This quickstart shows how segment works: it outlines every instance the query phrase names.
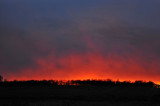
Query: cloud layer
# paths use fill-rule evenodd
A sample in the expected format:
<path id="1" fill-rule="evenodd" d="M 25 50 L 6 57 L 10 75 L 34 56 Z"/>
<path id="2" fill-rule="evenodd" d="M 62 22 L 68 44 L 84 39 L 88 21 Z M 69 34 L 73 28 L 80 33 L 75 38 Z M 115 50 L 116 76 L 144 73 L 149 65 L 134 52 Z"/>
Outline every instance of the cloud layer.
<path id="1" fill-rule="evenodd" d="M 158 0 L 151 1 L 149 0 L 136 0 L 132 1 L 124 0 L 103 0 L 99 1 L 95 0 L 79 0 L 75 2 L 74 0 L 64 0 L 44 1 L 40 0 L 30 1 L 32 0 L 24 1 L 16 0 L 12 1 L 8 0 L 1 0 L 0 3 L 0 45 L 0 73 L 8 79 L 10 80 L 17 79 L 21 80 L 26 79 L 76 79 L 95 78 L 99 79 L 110 78 L 115 80 L 119 79 L 126 80 L 135 80 L 139 79 L 146 80 L 152 80 L 156 82 L 160 82 L 158 78 L 160 75 L 160 45 L 159 41 L 160 37 L 160 22 L 159 20 L 160 16 L 158 13 L 160 9 Z"/>

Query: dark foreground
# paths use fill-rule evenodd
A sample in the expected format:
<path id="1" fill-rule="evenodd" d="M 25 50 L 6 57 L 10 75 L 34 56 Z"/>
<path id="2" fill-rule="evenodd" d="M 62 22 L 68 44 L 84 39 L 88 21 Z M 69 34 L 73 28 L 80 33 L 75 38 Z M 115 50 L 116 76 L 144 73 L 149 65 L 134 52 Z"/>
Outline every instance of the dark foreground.
<path id="1" fill-rule="evenodd" d="M 156 88 L 146 87 L 111 87 L 81 86 L 60 86 L 44 87 L 40 86 L 38 87 L 1 87 L 0 90 L 0 106 L 85 106 L 83 105 L 92 106 L 160 106 L 160 89 Z"/>

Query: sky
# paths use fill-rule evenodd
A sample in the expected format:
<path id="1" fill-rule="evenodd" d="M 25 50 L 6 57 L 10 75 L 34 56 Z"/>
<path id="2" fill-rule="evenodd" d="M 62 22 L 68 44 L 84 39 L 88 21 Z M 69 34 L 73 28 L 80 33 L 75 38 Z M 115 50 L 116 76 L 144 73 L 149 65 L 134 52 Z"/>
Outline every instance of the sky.
<path id="1" fill-rule="evenodd" d="M 133 81 L 136 80 L 153 81 L 156 83 L 160 83 L 160 41 L 159 43 L 160 35 L 160 0 L 0 0 L 0 73 L 6 80 L 41 80 L 45 79 L 47 80 L 51 79 L 55 80 L 98 79 L 127 80 Z"/>

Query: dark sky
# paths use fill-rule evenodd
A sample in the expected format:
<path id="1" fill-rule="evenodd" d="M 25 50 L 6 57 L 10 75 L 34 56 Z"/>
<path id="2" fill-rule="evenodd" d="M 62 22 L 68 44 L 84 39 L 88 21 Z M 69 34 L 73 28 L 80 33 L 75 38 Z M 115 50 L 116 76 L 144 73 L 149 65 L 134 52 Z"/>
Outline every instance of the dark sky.
<path id="1" fill-rule="evenodd" d="M 64 80 L 73 79 L 105 79 L 110 78 L 114 80 L 150 80 L 160 84 L 160 15 L 160 0 L 83 0 L 0 0 L 0 74 L 9 80 L 48 79 L 66 79 Z"/>

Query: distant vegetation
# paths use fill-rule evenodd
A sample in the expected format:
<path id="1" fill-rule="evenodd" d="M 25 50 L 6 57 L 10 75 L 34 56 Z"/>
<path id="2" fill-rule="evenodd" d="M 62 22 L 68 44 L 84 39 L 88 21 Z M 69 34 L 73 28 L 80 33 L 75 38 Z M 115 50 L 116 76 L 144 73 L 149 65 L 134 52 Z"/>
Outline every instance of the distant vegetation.
<path id="1" fill-rule="evenodd" d="M 150 106 L 159 106 L 160 102 L 160 89 L 156 88 L 159 86 L 154 83 L 150 81 L 149 82 L 139 81 L 132 82 L 128 81 L 122 81 L 124 82 L 117 81 L 113 81 L 109 79 L 107 80 L 71 80 L 67 81 L 47 80 L 39 80 L 17 81 L 8 81 L 0 77 L 1 78 L 0 87 L 0 106 L 33 106 L 31 105 L 29 104 L 35 104 L 34 106 L 51 106 L 52 104 L 58 106 L 75 106 L 74 102 L 78 104 L 78 106 L 81 106 L 80 103 L 86 103 L 83 105 L 87 104 L 96 103 L 97 106 L 106 105 L 113 103 L 116 105 L 130 103 L 126 106 L 130 105 L 129 106 L 135 103 L 135 105 L 138 104 L 146 106 L 146 105 L 151 104 Z M 65 101 L 64 103 L 62 102 Z M 66 103 L 67 100 L 67 105 Z"/>
<path id="2" fill-rule="evenodd" d="M 65 81 L 49 80 L 36 80 L 20 81 L 15 81 L 17 80 L 13 81 L 2 81 L 2 79 L 0 81 L 0 86 L 9 87 L 17 86 L 17 87 L 34 86 L 62 86 L 60 85 L 67 86 L 99 86 L 114 87 L 114 86 L 117 87 L 158 87 L 158 84 L 157 86 L 154 82 L 148 81 L 150 82 L 138 81 L 133 82 L 127 81 L 122 81 L 124 82 L 117 81 L 113 81 L 109 79 L 107 80 L 71 80 Z M 0 77 L 1 78 L 2 78 L 4 77 Z"/>

